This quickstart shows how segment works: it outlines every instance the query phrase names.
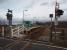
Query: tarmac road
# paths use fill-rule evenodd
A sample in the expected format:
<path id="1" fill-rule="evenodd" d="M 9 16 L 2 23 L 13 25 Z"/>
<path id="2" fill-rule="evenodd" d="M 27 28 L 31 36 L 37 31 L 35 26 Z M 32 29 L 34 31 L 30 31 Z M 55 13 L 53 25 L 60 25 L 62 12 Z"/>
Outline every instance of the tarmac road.
<path id="1" fill-rule="evenodd" d="M 41 44 L 33 43 L 35 44 L 30 45 L 32 46 L 26 49 L 29 50 L 67 50 L 65 47 L 65 49 L 61 47 L 54 47 L 56 46 L 52 47 Z"/>

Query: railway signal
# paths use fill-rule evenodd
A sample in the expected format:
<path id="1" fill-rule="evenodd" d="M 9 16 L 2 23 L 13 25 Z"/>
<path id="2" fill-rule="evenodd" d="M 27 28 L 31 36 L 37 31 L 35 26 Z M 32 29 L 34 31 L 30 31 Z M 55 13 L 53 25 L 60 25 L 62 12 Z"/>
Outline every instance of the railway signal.
<path id="1" fill-rule="evenodd" d="M 55 33 L 55 42 L 56 40 L 56 27 L 58 24 L 58 16 L 59 18 L 62 14 L 63 16 L 64 11 L 59 8 L 59 3 L 56 1 L 58 0 L 56 0 L 55 5 L 55 20 L 54 25 L 55 25 L 54 29 Z"/>
<path id="2" fill-rule="evenodd" d="M 13 15 L 12 14 L 12 10 L 8 9 L 8 11 L 6 15 L 7 17 L 8 22 L 9 20 L 9 25 L 12 25 L 12 19 Z"/>
<path id="3" fill-rule="evenodd" d="M 50 31 L 50 42 L 52 42 L 52 22 L 53 14 L 50 14 L 49 17 L 51 18 L 51 22 Z"/>
<path id="4" fill-rule="evenodd" d="M 60 9 L 59 8 L 59 3 L 56 1 L 58 0 L 56 0 L 55 5 L 55 19 L 54 23 L 55 27 L 56 28 L 56 27 L 58 24 L 58 16 L 59 18 L 62 14 L 63 16 L 64 11 Z M 51 27 L 50 31 L 51 29 L 50 35 L 50 39 L 49 39 L 51 43 L 52 41 L 52 22 L 53 14 L 50 14 L 51 22 Z M 56 35 L 56 29 L 53 29 L 55 30 L 55 35 Z M 55 40 L 56 40 L 56 36 L 55 36 Z"/>
<path id="5" fill-rule="evenodd" d="M 60 16 L 63 15 L 64 11 L 60 9 L 56 11 L 56 16 Z"/>

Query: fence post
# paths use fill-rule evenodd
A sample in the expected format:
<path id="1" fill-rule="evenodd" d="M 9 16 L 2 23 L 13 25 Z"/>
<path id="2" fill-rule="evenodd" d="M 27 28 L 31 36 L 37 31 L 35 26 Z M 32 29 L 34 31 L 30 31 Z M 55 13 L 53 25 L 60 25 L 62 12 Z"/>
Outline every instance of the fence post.
<path id="1" fill-rule="evenodd" d="M 2 28 L 2 36 L 4 36 L 4 25 Z"/>

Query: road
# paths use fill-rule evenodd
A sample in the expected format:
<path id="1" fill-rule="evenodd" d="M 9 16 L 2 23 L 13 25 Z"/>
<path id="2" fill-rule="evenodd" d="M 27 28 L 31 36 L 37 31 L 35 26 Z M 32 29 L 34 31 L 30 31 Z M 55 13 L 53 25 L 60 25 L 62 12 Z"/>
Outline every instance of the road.
<path id="1" fill-rule="evenodd" d="M 67 50 L 67 48 L 57 47 L 58 46 L 53 46 L 42 44 L 36 43 L 32 43 L 32 45 L 26 49 L 29 50 Z"/>
<path id="2" fill-rule="evenodd" d="M 20 40 L 18 44 L 17 42 L 16 44 L 11 46 L 11 44 L 8 48 L 10 49 L 7 49 L 7 50 L 11 49 L 9 50 L 21 50 L 19 49 L 23 50 L 21 49 L 26 48 L 26 50 L 67 50 L 67 48 L 60 47 L 56 46 L 53 46 L 47 43 L 48 42 L 45 42 L 41 43 L 43 42 L 38 42 L 26 41 L 21 41 L 20 43 Z M 3 47 L 9 44 L 10 43 L 14 42 L 8 39 L 0 38 L 0 47 Z"/>
<path id="3" fill-rule="evenodd" d="M 1 37 L 0 38 L 0 47 L 2 47 L 2 48 L 8 45 L 9 44 L 13 43 L 15 41 L 12 40 Z"/>

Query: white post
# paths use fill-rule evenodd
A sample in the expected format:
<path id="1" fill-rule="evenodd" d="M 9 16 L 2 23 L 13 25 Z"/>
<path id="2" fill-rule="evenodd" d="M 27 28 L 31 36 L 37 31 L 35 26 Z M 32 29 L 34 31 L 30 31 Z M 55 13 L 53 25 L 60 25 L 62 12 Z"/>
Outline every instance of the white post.
<path id="1" fill-rule="evenodd" d="M 11 37 L 13 37 L 13 31 L 12 26 L 10 26 L 11 28 Z"/>
<path id="2" fill-rule="evenodd" d="M 20 29 L 18 25 L 18 38 L 20 36 L 19 33 L 20 33 L 19 30 Z"/>
<path id="3" fill-rule="evenodd" d="M 4 36 L 4 25 L 2 28 L 2 36 Z"/>

